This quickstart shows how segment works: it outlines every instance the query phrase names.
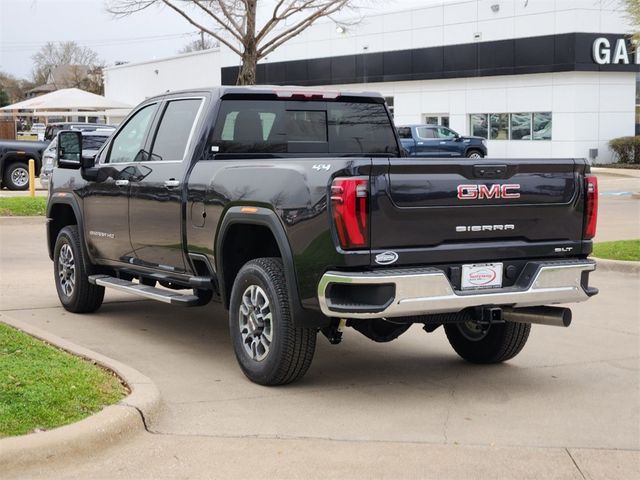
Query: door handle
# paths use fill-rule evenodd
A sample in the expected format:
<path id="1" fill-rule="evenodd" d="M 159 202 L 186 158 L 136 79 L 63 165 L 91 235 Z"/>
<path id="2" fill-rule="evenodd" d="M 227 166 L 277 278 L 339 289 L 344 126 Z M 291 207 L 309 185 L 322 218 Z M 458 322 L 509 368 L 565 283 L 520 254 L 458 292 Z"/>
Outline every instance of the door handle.
<path id="1" fill-rule="evenodd" d="M 164 186 L 168 188 L 174 188 L 180 185 L 180 181 L 175 179 L 164 180 Z"/>
<path id="2" fill-rule="evenodd" d="M 124 179 L 120 179 L 115 181 L 116 186 L 128 186 L 130 182 L 129 181 L 129 180 Z"/>

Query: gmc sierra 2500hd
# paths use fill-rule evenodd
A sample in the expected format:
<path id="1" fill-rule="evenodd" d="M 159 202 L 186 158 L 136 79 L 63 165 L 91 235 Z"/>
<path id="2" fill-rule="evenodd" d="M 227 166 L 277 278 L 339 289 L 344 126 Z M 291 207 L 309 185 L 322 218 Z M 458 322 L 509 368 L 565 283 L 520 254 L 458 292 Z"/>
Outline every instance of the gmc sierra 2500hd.
<path id="1" fill-rule="evenodd" d="M 417 322 L 429 333 L 441 325 L 456 353 L 470 362 L 495 363 L 511 359 L 525 346 L 532 323 L 569 326 L 571 310 L 548 305 L 583 301 L 598 292 L 587 283 L 596 263 L 588 259 L 596 226 L 597 183 L 584 159 L 421 159 L 400 157 L 399 140 L 382 97 L 376 94 L 326 92 L 284 87 L 225 87 L 171 93 L 147 99 L 131 113 L 93 159 L 82 158 L 80 133 L 67 131 L 59 133 L 58 167 L 53 171 L 48 212 L 48 245 L 60 301 L 70 312 L 94 312 L 102 303 L 105 286 L 178 306 L 198 306 L 216 298 L 228 308 L 230 333 L 239 365 L 250 380 L 265 385 L 285 384 L 301 377 L 311 365 L 318 331 L 337 344 L 347 326 L 378 342 L 392 341 Z"/>

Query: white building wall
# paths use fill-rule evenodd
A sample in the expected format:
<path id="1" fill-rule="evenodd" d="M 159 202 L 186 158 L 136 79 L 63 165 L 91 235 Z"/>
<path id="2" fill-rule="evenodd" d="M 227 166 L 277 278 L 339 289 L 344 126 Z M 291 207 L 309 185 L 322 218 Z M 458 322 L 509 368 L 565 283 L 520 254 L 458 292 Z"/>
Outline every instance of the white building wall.
<path id="1" fill-rule="evenodd" d="M 220 85 L 221 81 L 221 61 L 220 52 L 216 49 L 200 51 L 167 58 L 131 64 L 127 64 L 106 68 L 104 72 L 105 96 L 112 99 L 135 105 L 149 97 L 169 91 Z"/>
<path id="2" fill-rule="evenodd" d="M 611 162 L 611 154 L 606 143 L 613 138 L 634 134 L 636 73 L 622 72 L 565 72 L 556 73 L 421 81 L 376 83 L 334 86 L 330 89 L 375 91 L 394 98 L 395 121 L 397 125 L 422 123 L 426 115 L 441 114 L 450 116 L 450 127 L 464 135 L 470 135 L 469 114 L 536 112 L 552 112 L 552 141 L 508 140 L 488 140 L 490 157 L 544 157 L 561 158 L 566 157 L 589 158 L 589 149 L 598 148 L 597 162 Z"/>
<path id="3" fill-rule="evenodd" d="M 631 31 L 620 0 L 449 0 L 419 8 L 390 13 L 374 14 L 366 8 L 361 11 L 363 18 L 355 23 L 344 21 L 345 33 L 338 33 L 335 22 L 328 19 L 320 21 L 269 55 L 266 61 L 273 62 L 420 48 L 516 38 L 577 32 L 604 33 L 626 33 Z M 238 64 L 239 58 L 228 49 L 223 47 L 223 66 L 233 66 Z M 499 5 L 497 12 L 492 10 L 492 5 Z M 397 1 L 398 8 L 402 8 L 402 3 Z"/>

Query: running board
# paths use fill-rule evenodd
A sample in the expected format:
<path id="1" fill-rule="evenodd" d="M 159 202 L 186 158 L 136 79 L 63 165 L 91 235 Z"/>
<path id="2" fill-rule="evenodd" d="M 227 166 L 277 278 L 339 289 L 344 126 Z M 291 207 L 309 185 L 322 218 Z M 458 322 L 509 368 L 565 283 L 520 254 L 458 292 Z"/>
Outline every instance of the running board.
<path id="1" fill-rule="evenodd" d="M 196 306 L 199 300 L 196 295 L 187 295 L 168 290 L 158 288 L 140 284 L 106 275 L 93 275 L 88 277 L 89 282 L 96 285 L 110 288 L 127 293 L 173 305 L 184 306 Z"/>

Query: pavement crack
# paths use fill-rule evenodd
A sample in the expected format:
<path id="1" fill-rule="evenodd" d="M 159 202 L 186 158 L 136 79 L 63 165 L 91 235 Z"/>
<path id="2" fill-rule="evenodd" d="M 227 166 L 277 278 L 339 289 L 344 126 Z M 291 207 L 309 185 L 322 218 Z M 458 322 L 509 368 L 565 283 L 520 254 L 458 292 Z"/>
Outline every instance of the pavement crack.
<path id="1" fill-rule="evenodd" d="M 573 367 L 571 366 L 590 365 L 618 361 L 637 360 L 639 356 L 635 355 L 636 356 L 631 356 L 619 358 L 614 358 L 594 360 L 587 361 L 571 362 L 551 364 L 524 366 L 520 368 L 533 370 L 535 369 L 554 368 Z"/>
<path id="2" fill-rule="evenodd" d="M 572 461 L 574 465 L 580 474 L 582 478 L 586 480 L 586 477 L 578 465 L 576 461 L 572 455 L 571 454 L 568 448 L 566 448 L 564 449 Z"/>
<path id="3" fill-rule="evenodd" d="M 445 444 L 449 443 L 448 437 L 448 433 L 449 423 L 453 402 L 455 394 L 456 388 L 454 383 L 449 390 L 449 401 L 447 407 L 445 418 L 443 425 L 443 435 Z M 457 377 L 456 380 L 457 382 Z"/>
<path id="4" fill-rule="evenodd" d="M 120 404 L 124 406 L 126 406 L 135 409 L 139 414 L 143 423 L 144 428 L 147 433 L 153 434 L 157 434 L 160 433 L 152 430 L 151 430 L 148 424 L 143 411 L 138 407 L 125 402 L 121 402 Z"/>

